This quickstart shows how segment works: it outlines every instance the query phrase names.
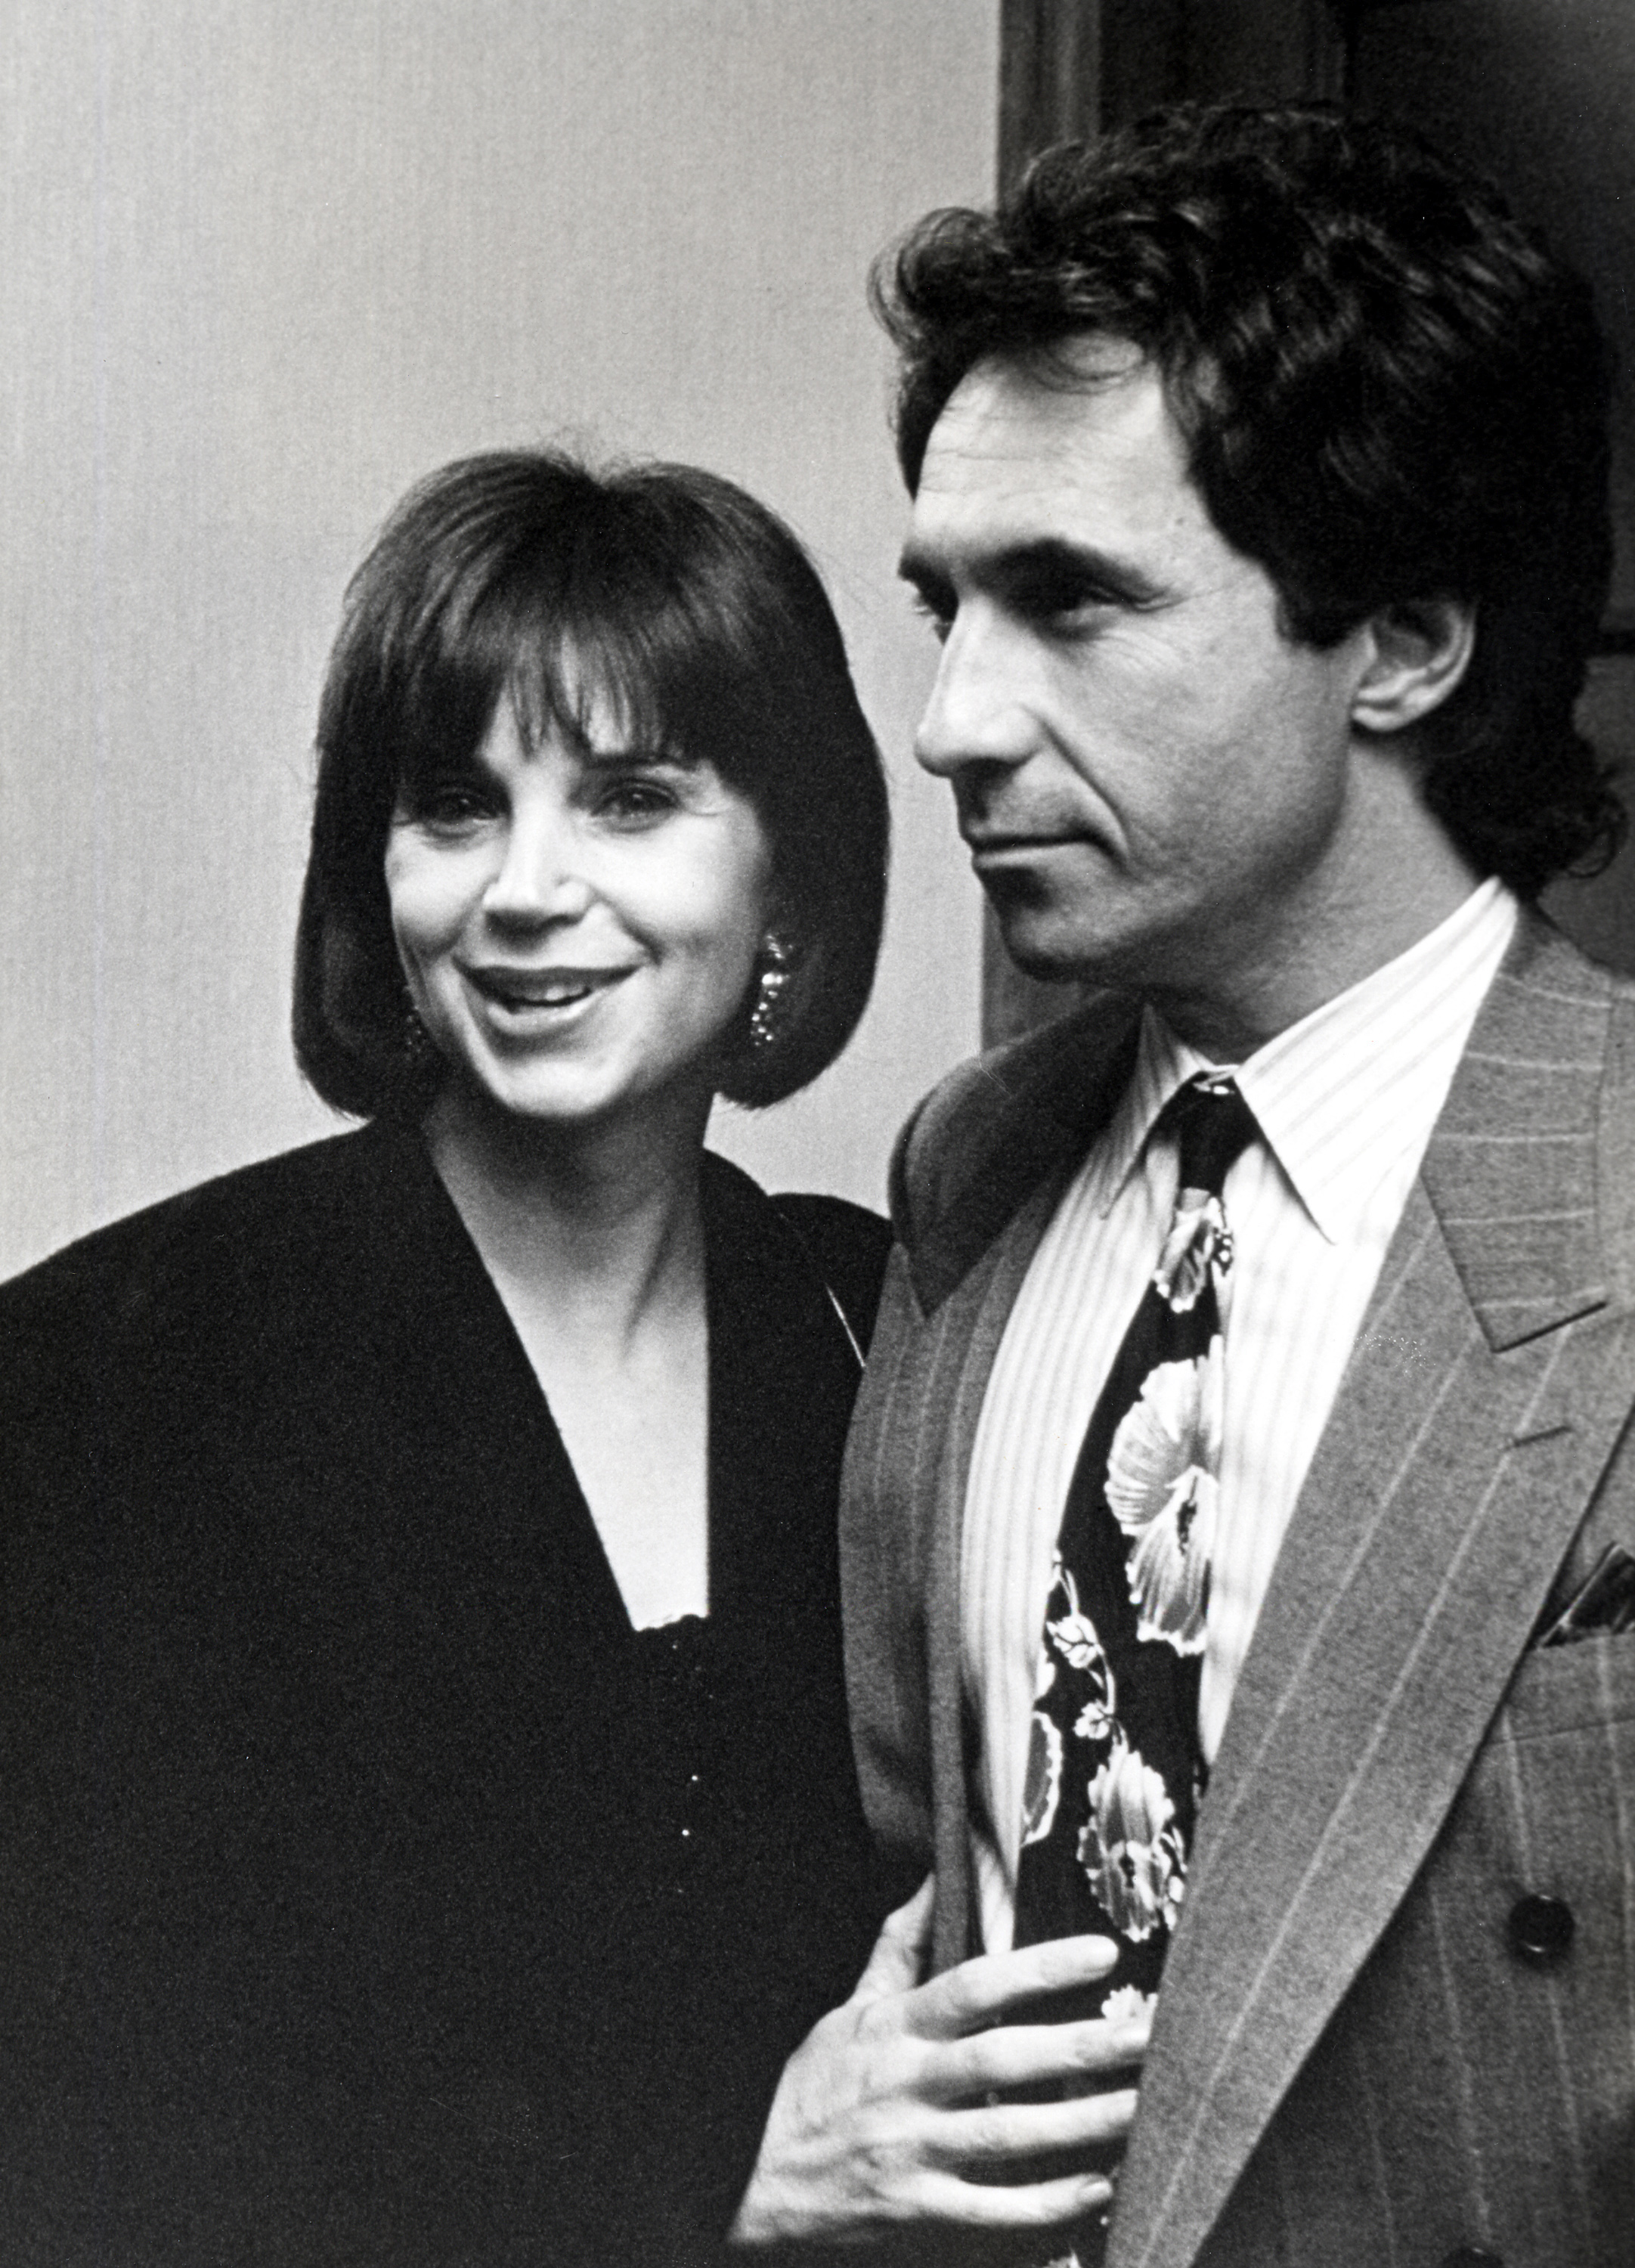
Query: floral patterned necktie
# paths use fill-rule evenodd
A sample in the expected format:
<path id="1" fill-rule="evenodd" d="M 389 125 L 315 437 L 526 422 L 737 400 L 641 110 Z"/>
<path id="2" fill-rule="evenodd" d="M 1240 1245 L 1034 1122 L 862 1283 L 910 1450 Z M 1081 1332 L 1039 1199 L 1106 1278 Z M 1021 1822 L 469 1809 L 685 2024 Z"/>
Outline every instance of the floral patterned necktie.
<path id="1" fill-rule="evenodd" d="M 1048 1598 L 1026 1780 L 1014 1936 L 1019 1946 L 1086 1931 L 1114 1938 L 1121 1960 L 1085 2014 L 1134 2014 L 1157 1987 L 1165 1952 L 1179 1915 L 1194 1817 L 1205 1776 L 1197 1720 L 1217 1503 L 1224 1386 L 1219 1289 L 1233 1257 L 1220 1195 L 1229 1167 L 1259 1130 L 1233 1081 L 1204 1074 L 1173 1095 L 1153 1130 L 1179 1138 L 1177 1203 L 1158 1264 L 1128 1329 L 1086 1431 L 1067 1498 Z"/>

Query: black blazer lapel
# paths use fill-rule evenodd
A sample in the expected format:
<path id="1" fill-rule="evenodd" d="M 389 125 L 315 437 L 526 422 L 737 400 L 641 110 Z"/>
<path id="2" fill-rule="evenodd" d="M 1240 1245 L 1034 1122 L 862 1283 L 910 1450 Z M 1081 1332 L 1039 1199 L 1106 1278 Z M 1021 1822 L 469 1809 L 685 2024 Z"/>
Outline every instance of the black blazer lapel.
<path id="1" fill-rule="evenodd" d="M 597 1661 L 628 1636 L 629 1619 L 578 1482 L 527 1353 L 481 1257 L 416 1130 L 374 1126 L 356 1139 L 380 1160 L 372 1189 L 357 1191 L 351 1210 L 361 1300 L 353 1346 L 339 1359 L 369 1363 L 382 1439 L 362 1447 L 368 1469 L 387 1472 L 381 1497 L 408 1519 L 427 1506 L 426 1532 L 416 1550 L 448 1556 L 452 1580 L 480 1554 L 512 1572 L 512 1584 L 491 1583 L 519 1616 L 534 1616 L 544 1653 Z"/>

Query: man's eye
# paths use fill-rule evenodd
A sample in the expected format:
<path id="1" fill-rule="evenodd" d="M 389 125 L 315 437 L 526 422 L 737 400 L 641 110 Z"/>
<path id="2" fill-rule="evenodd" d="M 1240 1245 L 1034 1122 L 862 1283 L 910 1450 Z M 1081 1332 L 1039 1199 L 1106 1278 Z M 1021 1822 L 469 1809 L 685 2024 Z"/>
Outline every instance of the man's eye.
<path id="1" fill-rule="evenodd" d="M 1017 610 L 1027 619 L 1044 624 L 1071 624 L 1098 609 L 1104 608 L 1115 602 L 1106 588 L 1079 579 L 1051 577 L 1023 586 L 1016 594 Z"/>
<path id="2" fill-rule="evenodd" d="M 911 603 L 915 613 L 928 622 L 939 643 L 945 643 L 951 630 L 954 615 L 953 603 L 936 600 L 922 592 L 916 592 L 912 597 Z"/>

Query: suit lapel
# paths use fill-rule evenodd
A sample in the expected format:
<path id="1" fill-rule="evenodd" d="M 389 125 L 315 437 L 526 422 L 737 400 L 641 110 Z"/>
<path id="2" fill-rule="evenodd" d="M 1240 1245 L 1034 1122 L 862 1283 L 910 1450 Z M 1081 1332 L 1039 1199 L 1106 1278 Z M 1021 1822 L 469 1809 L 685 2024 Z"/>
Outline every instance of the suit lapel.
<path id="1" fill-rule="evenodd" d="M 1133 1056 L 1137 1016 L 1130 1003 L 1103 998 L 1042 1033 L 979 1060 L 954 1086 L 959 1139 L 945 1142 L 940 1127 L 911 1125 L 899 1161 L 898 1196 L 911 1215 L 906 1240 L 910 1290 L 888 1292 L 849 1451 L 842 1535 L 848 1536 L 845 1612 L 860 1764 L 866 1786 L 890 1776 L 873 1770 L 868 1734 L 873 1694 L 910 1690 L 923 1671 L 934 1855 L 939 1881 L 934 1962 L 946 1968 L 970 1951 L 971 1910 L 959 1580 L 965 1498 L 975 1439 L 990 1375 L 1015 1297 L 1064 1188 L 1122 1093 Z M 882 1466 L 907 1476 L 906 1552 L 876 1565 L 887 1534 L 900 1531 L 872 1511 L 891 1493 L 879 1479 Z M 950 1158 L 959 1177 L 954 1186 L 919 1187 L 916 1136 Z M 912 1666 L 878 1635 L 902 1629 L 898 1609 L 904 1599 L 924 1600 L 923 1637 L 917 1615 L 910 1619 Z M 893 1710 L 894 1739 L 904 1737 Z"/>
<path id="2" fill-rule="evenodd" d="M 966 1709 L 962 1665 L 961 1585 L 964 1509 L 972 1454 L 988 1381 L 1013 1305 L 1071 1169 L 1064 1165 L 1043 1181 L 928 1322 L 941 1390 L 935 1398 L 937 1438 L 934 1454 L 916 1465 L 924 1476 L 917 1517 L 927 1535 L 926 1649 L 936 1867 L 939 1884 L 933 1953 L 938 1969 L 956 1963 L 975 1948 L 968 1808 Z"/>
<path id="3" fill-rule="evenodd" d="M 1474 1312 L 1490 1344 L 1499 1352 L 1592 1311 L 1606 1301 L 1610 1224 L 1598 1218 L 1599 1104 L 1609 1054 L 1610 1004 L 1608 979 L 1543 925 L 1528 921 L 1497 978 L 1478 1020 L 1423 1165 L 1422 1178 Z"/>
<path id="4" fill-rule="evenodd" d="M 910 1219 L 904 1236 L 916 1295 L 923 1313 L 931 1317 L 993 1247 L 1013 1232 L 1017 1218 L 1044 1183 L 1061 1181 L 1084 1157 L 1116 1106 L 1135 1063 L 1139 1012 L 1126 998 L 1104 994 L 1074 1014 L 977 1060 L 954 1080 L 945 1114 L 957 1127 L 954 1139 L 939 1124 L 927 1128 L 928 1145 L 941 1149 L 951 1161 L 951 1185 L 932 1194 L 928 1220 Z M 903 1182 L 915 1181 L 914 1158 L 908 1154 L 898 1160 Z M 911 1121 L 905 1149 L 917 1151 L 917 1123 Z"/>
<path id="5" fill-rule="evenodd" d="M 1278 2105 L 1406 1893 L 1465 1777 L 1627 1413 L 1635 1318 L 1607 1310 L 1595 1203 L 1596 1108 L 1607 1048 L 1607 979 L 1529 924 L 1484 1005 L 1384 1269 L 1273 1576 L 1202 1811 L 1183 1921 L 1171 1952 L 1109 2252 L 1109 2268 L 1182 2268 L 1195 2258 Z"/>

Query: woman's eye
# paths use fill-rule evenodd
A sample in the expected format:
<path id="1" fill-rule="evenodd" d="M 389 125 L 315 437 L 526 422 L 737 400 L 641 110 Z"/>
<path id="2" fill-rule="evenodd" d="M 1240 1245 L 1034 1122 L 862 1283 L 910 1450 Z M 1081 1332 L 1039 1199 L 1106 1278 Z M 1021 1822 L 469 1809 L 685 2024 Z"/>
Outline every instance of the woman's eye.
<path id="1" fill-rule="evenodd" d="M 598 800 L 599 814 L 616 824 L 637 827 L 651 824 L 668 814 L 675 807 L 674 797 L 659 786 L 646 781 L 628 781 L 616 784 L 604 790 Z"/>
<path id="2" fill-rule="evenodd" d="M 438 831 L 456 831 L 478 823 L 492 814 L 492 799 L 473 786 L 452 784 L 432 788 L 417 799 L 414 815 L 423 825 Z"/>

